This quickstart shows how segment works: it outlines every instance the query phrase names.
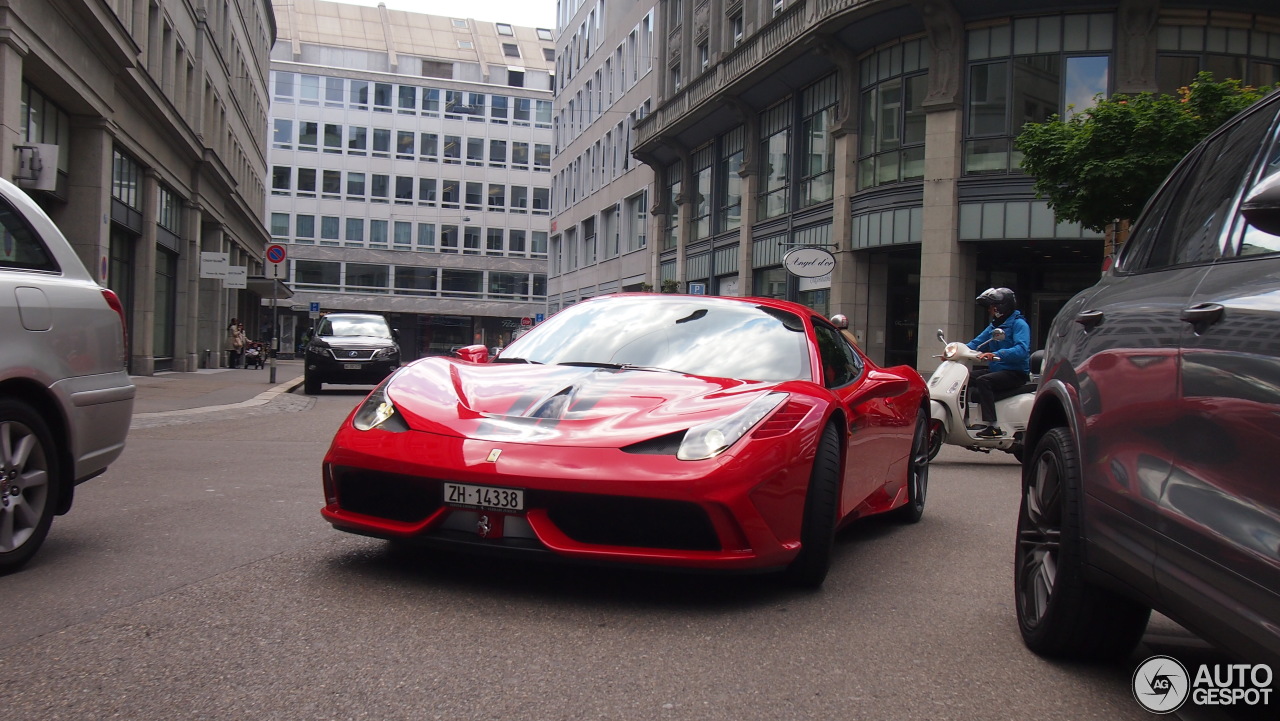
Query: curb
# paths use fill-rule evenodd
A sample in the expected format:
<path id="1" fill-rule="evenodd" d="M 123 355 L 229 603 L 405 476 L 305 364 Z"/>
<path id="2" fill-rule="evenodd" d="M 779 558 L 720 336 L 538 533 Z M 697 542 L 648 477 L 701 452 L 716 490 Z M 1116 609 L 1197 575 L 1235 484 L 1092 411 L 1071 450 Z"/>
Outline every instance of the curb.
<path id="1" fill-rule="evenodd" d="M 300 375 L 292 379 L 260 393 L 252 399 L 236 403 L 165 411 L 161 411 L 133 414 L 133 419 L 145 419 L 195 415 L 208 412 L 255 407 L 267 404 L 282 394 L 287 394 L 304 383 L 304 376 Z"/>

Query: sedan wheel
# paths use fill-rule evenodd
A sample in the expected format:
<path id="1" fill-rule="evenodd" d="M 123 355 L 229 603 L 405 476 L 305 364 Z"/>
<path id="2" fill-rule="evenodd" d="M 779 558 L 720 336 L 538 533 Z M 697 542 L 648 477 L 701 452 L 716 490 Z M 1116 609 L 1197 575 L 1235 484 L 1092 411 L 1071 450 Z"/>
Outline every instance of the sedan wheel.
<path id="1" fill-rule="evenodd" d="M 7 399 L 0 401 L 0 573 L 15 570 L 31 558 L 42 543 L 50 527 L 56 505 L 56 455 L 52 438 L 42 418 L 25 403 Z"/>
<path id="2" fill-rule="evenodd" d="M 1024 468 L 1022 500 L 1019 513 L 1015 567 L 1015 602 L 1023 642 L 1033 651 L 1044 656 L 1089 660 L 1116 658 L 1127 654 L 1142 637 L 1151 610 L 1127 598 L 1087 582 L 1082 557 L 1083 538 L 1081 512 L 1082 477 L 1072 435 L 1067 428 L 1053 428 L 1040 440 L 1030 461 Z"/>
<path id="3" fill-rule="evenodd" d="M 894 511 L 897 519 L 907 523 L 916 523 L 921 519 L 924 510 L 928 485 L 929 471 L 929 462 L 936 454 L 936 450 L 931 451 L 931 440 L 934 435 L 931 431 L 931 420 L 922 408 L 917 415 L 908 465 L 906 482 L 908 502 Z"/>
<path id="4" fill-rule="evenodd" d="M 839 502 L 840 462 L 840 431 L 833 422 L 825 428 L 817 451 L 806 496 L 801 534 L 801 551 L 785 572 L 788 581 L 797 586 L 816 589 L 821 586 L 829 569 L 834 548 L 834 539 Z"/>

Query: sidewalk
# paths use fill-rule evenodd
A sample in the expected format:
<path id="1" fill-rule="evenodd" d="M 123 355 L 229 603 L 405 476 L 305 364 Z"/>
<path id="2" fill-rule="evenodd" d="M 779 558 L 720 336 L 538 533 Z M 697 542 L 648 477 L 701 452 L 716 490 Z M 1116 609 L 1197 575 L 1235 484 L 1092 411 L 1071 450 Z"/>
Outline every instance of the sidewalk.
<path id="1" fill-rule="evenodd" d="M 276 362 L 276 384 L 270 384 L 270 363 L 263 369 L 203 369 L 193 372 L 162 372 L 152 376 L 130 376 L 137 389 L 134 404 L 134 420 L 153 418 L 193 415 L 212 411 L 250 408 L 267 404 L 281 394 L 286 394 L 303 383 L 303 360 L 278 360 Z"/>

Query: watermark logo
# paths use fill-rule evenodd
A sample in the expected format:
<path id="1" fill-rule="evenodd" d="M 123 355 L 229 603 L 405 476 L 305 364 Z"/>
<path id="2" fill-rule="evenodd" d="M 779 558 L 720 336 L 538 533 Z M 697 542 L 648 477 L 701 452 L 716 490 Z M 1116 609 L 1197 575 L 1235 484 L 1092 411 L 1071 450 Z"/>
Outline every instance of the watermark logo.
<path id="1" fill-rule="evenodd" d="M 1143 662 L 1135 671 L 1132 681 L 1132 688 L 1135 698 L 1141 706 L 1152 713 L 1161 714 L 1171 713 L 1181 707 L 1188 698 L 1190 690 L 1190 677 L 1185 667 L 1177 660 L 1167 656 L 1154 656 Z"/>
<path id="2" fill-rule="evenodd" d="M 1177 710 L 1188 701 L 1197 706 L 1270 706 L 1273 677 L 1272 669 L 1266 664 L 1201 664 L 1193 676 L 1177 659 L 1162 655 L 1149 658 L 1138 667 L 1132 679 L 1132 689 L 1135 698 L 1144 709 L 1156 714 L 1166 714 Z"/>

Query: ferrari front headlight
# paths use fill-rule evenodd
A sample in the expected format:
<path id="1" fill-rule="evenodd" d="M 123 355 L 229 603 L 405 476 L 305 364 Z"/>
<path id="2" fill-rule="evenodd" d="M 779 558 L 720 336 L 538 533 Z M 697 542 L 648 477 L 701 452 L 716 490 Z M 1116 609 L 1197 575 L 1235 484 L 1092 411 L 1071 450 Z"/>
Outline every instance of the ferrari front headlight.
<path id="1" fill-rule="evenodd" d="M 407 424 L 387 395 L 386 390 L 389 379 L 378 386 L 365 400 L 357 410 L 352 420 L 352 424 L 357 430 L 366 431 L 376 428 L 391 432 L 401 432 L 409 430 Z"/>
<path id="2" fill-rule="evenodd" d="M 714 457 L 730 447 L 755 426 L 761 420 L 787 400 L 790 394 L 774 392 L 761 396 L 733 415 L 691 428 L 686 434 L 677 452 L 677 458 L 681 460 L 702 460 Z"/>

